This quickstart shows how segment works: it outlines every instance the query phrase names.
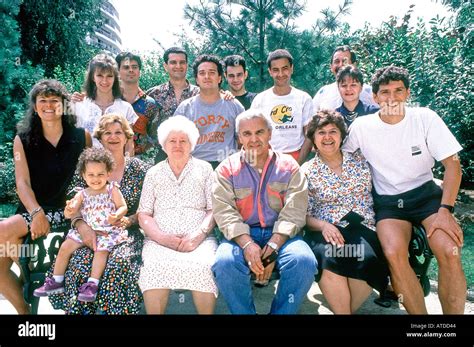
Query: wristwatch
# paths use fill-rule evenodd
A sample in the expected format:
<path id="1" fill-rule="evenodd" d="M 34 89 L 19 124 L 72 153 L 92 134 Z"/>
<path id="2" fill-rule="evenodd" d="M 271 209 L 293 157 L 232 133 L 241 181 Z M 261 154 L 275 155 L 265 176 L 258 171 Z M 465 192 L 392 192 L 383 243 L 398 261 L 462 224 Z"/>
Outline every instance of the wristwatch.
<path id="1" fill-rule="evenodd" d="M 271 248 L 277 253 L 278 253 L 278 245 L 274 242 L 270 242 L 272 241 L 268 242 L 267 241 L 267 245 Z"/>
<path id="2" fill-rule="evenodd" d="M 445 204 L 441 204 L 440 207 L 445 208 L 451 213 L 455 212 L 454 211 L 454 206 Z"/>

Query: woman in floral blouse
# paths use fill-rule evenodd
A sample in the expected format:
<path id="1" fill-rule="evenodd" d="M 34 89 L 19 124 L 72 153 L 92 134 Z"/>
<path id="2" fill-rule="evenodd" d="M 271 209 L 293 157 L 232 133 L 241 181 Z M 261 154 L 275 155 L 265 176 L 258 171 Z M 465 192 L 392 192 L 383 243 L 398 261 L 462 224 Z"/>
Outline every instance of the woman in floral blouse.
<path id="1" fill-rule="evenodd" d="M 93 136 L 100 141 L 104 148 L 111 152 L 116 164 L 111 175 L 111 181 L 119 182 L 120 190 L 124 197 L 128 207 L 128 214 L 120 220 L 120 225 L 128 230 L 128 240 L 114 247 L 110 253 L 102 279 L 100 283 L 96 302 L 83 302 L 77 300 L 78 288 L 86 282 L 90 273 L 94 254 L 89 247 L 95 242 L 94 232 L 83 220 L 74 218 L 72 222 L 78 229 L 87 246 L 76 250 L 72 256 L 65 274 L 65 293 L 54 295 L 48 297 L 54 308 L 64 310 L 66 314 L 94 314 L 98 313 L 112 315 L 139 314 L 143 300 L 138 284 L 140 268 L 142 264 L 141 255 L 144 238 L 138 227 L 138 218 L 136 214 L 143 184 L 149 165 L 134 157 L 129 157 L 124 155 L 126 143 L 133 137 L 133 132 L 126 118 L 119 114 L 106 114 L 100 119 Z M 85 187 L 85 182 L 77 172 L 70 186 L 71 192 L 76 187 Z M 52 275 L 51 269 L 48 273 L 48 277 Z"/>
<path id="2" fill-rule="evenodd" d="M 349 314 L 355 312 L 371 293 L 372 289 L 383 290 L 387 283 L 388 269 L 375 230 L 375 223 L 371 191 L 372 187 L 370 170 L 367 163 L 360 153 L 343 153 L 340 148 L 347 133 L 347 129 L 343 117 L 335 111 L 320 111 L 309 124 L 307 135 L 312 141 L 316 149 L 316 157 L 303 165 L 302 169 L 308 180 L 309 202 L 307 217 L 307 231 L 305 237 L 316 256 L 321 277 L 319 285 L 333 312 L 337 314 Z"/>

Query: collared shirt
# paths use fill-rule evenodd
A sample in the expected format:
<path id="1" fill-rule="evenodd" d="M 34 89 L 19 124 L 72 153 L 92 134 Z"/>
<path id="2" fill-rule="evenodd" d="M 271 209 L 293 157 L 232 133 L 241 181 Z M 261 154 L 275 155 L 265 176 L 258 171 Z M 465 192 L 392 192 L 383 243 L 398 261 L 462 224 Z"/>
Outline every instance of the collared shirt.
<path id="1" fill-rule="evenodd" d="M 159 115 L 156 120 L 152 122 L 152 127 L 151 131 L 156 133 L 158 126 L 164 121 L 173 115 L 175 111 L 181 102 L 198 94 L 199 92 L 199 87 L 191 84 L 187 80 L 187 86 L 182 92 L 181 96 L 179 100 L 177 100 L 174 88 L 170 81 L 152 88 L 147 91 L 147 95 L 154 99 L 160 109 L 159 111 Z"/>
<path id="2" fill-rule="evenodd" d="M 240 153 L 236 153 L 224 160 L 216 169 L 213 187 L 213 215 L 220 229 L 226 238 L 230 240 L 243 234 L 249 234 L 251 227 L 273 227 L 273 232 L 293 237 L 297 235 L 306 222 L 305 218 L 308 200 L 306 180 L 297 163 L 291 156 L 270 151 L 261 175 L 245 158 L 245 153 L 243 149 Z"/>
<path id="3" fill-rule="evenodd" d="M 320 88 L 313 98 L 313 109 L 314 113 L 316 113 L 323 109 L 333 110 L 340 106 L 343 101 L 340 95 L 338 87 L 336 82 L 326 85 Z M 370 105 L 377 105 L 373 99 L 372 90 L 369 85 L 364 84 L 361 92 L 359 96 L 360 100 L 365 104 Z"/>
<path id="4" fill-rule="evenodd" d="M 353 111 L 349 111 L 344 104 L 344 103 L 339 107 L 335 110 L 343 115 L 346 125 L 349 127 L 352 123 L 357 117 L 363 116 L 377 112 L 380 108 L 380 107 L 375 105 L 365 104 L 360 100 L 359 101 L 357 105 Z"/>
<path id="5" fill-rule="evenodd" d="M 138 118 L 133 127 L 134 134 L 135 152 L 137 154 L 141 154 L 151 147 L 158 143 L 156 131 L 151 130 L 153 121 L 159 117 L 159 108 L 155 100 L 146 94 L 139 88 L 138 94 L 132 104 L 132 106 Z"/>
<path id="6" fill-rule="evenodd" d="M 328 167 L 321 159 L 318 154 L 311 160 L 307 162 L 302 166 L 301 170 L 308 180 L 309 201 L 308 208 L 308 215 L 335 225 L 339 225 L 344 227 L 348 224 L 341 220 L 346 214 L 352 211 L 365 218 L 362 224 L 375 231 L 375 217 L 371 192 L 372 187 L 370 170 L 368 164 L 362 155 L 358 152 L 354 153 L 343 152 L 342 174 L 339 176 Z"/>

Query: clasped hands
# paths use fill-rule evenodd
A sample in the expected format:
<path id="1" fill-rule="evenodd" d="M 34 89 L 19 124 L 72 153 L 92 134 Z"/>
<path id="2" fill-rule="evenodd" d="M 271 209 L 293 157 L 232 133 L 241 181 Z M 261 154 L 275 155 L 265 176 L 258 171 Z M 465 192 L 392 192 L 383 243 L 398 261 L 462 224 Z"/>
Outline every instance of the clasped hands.
<path id="1" fill-rule="evenodd" d="M 257 243 L 253 242 L 247 246 L 244 251 L 244 257 L 250 269 L 256 276 L 256 280 L 260 282 L 265 282 L 269 280 L 275 266 L 275 261 L 277 257 L 277 253 L 273 249 L 267 245 L 261 248 Z"/>

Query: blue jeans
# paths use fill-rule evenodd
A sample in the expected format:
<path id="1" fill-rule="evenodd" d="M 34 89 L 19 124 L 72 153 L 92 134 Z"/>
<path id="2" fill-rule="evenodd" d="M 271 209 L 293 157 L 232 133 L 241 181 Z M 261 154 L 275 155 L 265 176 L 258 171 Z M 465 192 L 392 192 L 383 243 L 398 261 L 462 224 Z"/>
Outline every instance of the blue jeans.
<path id="1" fill-rule="evenodd" d="M 305 296 L 312 285 L 317 268 L 316 258 L 307 243 L 303 241 L 302 236 L 296 236 L 285 243 L 279 251 L 276 263 L 276 268 L 280 273 L 280 279 L 275 297 L 272 302 L 270 314 L 296 314 Z M 212 268 L 220 294 L 222 294 L 232 314 L 256 314 L 256 311 L 252 294 L 251 277 L 251 272 L 244 258 L 243 251 L 237 243 L 223 239 L 217 250 L 215 263 Z M 268 242 L 272 235 L 272 229 L 256 227 L 250 229 L 250 235 L 254 241 L 262 247 Z"/>

